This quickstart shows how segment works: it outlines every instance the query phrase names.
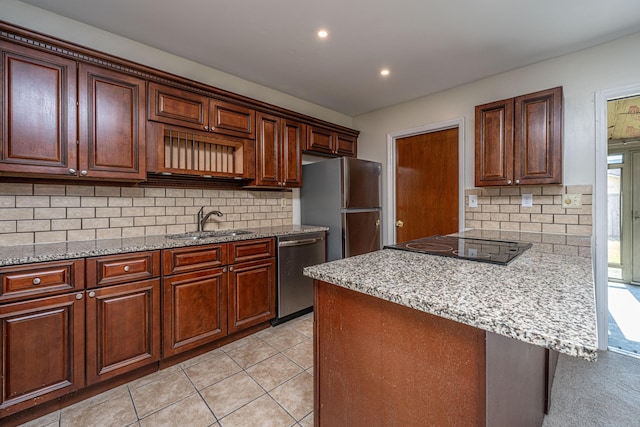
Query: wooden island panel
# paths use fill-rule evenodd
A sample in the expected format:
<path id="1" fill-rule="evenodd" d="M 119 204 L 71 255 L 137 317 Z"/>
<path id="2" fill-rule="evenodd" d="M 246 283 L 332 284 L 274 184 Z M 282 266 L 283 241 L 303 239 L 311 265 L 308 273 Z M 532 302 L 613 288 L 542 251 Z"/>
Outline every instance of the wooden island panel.
<path id="1" fill-rule="evenodd" d="M 314 426 L 337 426 L 487 426 L 502 425 L 541 426 L 544 412 L 546 369 L 544 348 L 531 345 L 358 292 L 316 280 L 314 308 Z"/>

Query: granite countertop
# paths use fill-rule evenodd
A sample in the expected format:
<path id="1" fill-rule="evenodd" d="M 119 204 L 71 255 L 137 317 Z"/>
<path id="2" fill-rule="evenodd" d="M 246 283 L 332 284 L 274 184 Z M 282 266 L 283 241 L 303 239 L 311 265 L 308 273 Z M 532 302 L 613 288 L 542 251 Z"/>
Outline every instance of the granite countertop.
<path id="1" fill-rule="evenodd" d="M 498 238 L 533 242 L 533 247 L 506 266 L 388 249 L 305 268 L 303 273 L 310 277 L 495 333 L 592 361 L 597 360 L 597 344 L 595 299 L 591 257 L 589 248 L 590 238 L 534 233 L 509 233 L 472 231 L 463 233 L 464 237 Z"/>
<path id="2" fill-rule="evenodd" d="M 329 230 L 325 227 L 298 225 L 286 225 L 243 229 L 252 233 L 233 236 L 218 236 L 197 240 L 171 239 L 164 235 L 111 239 L 39 244 L 8 246 L 0 246 L 0 266 L 5 266 L 48 261 L 125 253 L 218 243 L 309 233 Z"/>

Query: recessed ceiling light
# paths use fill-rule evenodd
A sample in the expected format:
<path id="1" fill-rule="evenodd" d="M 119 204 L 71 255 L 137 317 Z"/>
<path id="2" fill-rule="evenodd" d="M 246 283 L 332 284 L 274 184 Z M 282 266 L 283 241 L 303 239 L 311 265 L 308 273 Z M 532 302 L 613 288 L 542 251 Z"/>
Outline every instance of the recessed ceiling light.
<path id="1" fill-rule="evenodd" d="M 389 76 L 390 72 L 390 70 L 385 68 L 386 69 L 382 69 L 380 72 L 381 75 L 387 77 L 385 76 Z"/>
<path id="2" fill-rule="evenodd" d="M 327 38 L 328 36 L 328 31 L 324 29 L 319 29 L 321 30 L 318 30 L 317 34 L 319 38 Z"/>

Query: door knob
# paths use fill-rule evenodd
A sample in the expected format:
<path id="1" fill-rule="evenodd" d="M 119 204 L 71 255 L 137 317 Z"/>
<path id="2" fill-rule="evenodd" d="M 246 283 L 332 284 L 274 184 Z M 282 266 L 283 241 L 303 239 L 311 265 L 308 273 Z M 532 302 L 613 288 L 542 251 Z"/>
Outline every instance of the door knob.
<path id="1" fill-rule="evenodd" d="M 402 220 L 397 220 L 395 224 L 397 228 L 398 227 L 403 227 L 404 224 Z"/>

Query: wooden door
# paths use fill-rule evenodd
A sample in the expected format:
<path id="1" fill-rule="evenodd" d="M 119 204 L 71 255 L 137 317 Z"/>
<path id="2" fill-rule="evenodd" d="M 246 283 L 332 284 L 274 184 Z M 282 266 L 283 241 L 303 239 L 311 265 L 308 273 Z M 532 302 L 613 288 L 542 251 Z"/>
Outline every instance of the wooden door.
<path id="1" fill-rule="evenodd" d="M 229 287 L 228 296 L 229 294 L 228 330 L 229 334 L 269 320 L 275 317 L 275 260 L 271 258 L 266 260 L 237 264 L 230 267 Z"/>
<path id="2" fill-rule="evenodd" d="M 280 118 L 262 113 L 257 113 L 257 123 L 258 127 L 256 143 L 256 185 L 261 186 L 280 186 L 279 160 L 280 154 Z"/>
<path id="3" fill-rule="evenodd" d="M 475 186 L 504 186 L 512 184 L 513 176 L 513 98 L 482 105 L 475 107 Z"/>
<path id="4" fill-rule="evenodd" d="M 79 175 L 95 178 L 142 180 L 146 179 L 145 158 L 145 102 L 146 96 L 145 81 L 106 69 L 81 64 L 79 71 L 79 129 L 80 133 L 79 150 Z"/>
<path id="5" fill-rule="evenodd" d="M 71 169 L 76 170 L 77 154 L 76 141 L 77 137 L 76 120 L 76 63 L 70 60 L 28 48 L 0 42 L 2 85 L 0 92 L 2 98 L 1 111 L 2 131 L 0 135 L 0 172 L 11 174 L 34 174 L 69 175 Z"/>
<path id="6" fill-rule="evenodd" d="M 5 416 L 30 407 L 35 404 L 53 399 L 84 387 L 84 346 L 85 304 L 82 292 L 63 295 L 10 304 L 0 305 L 0 328 L 2 339 L 0 378 L 2 389 L 0 396 L 0 416 Z"/>
<path id="7" fill-rule="evenodd" d="M 160 279 L 153 279 L 144 281 L 95 289 L 87 292 L 86 323 L 86 376 L 88 385 L 119 375 L 157 361 L 160 357 Z"/>
<path id="8" fill-rule="evenodd" d="M 397 243 L 437 234 L 448 234 L 458 231 L 458 127 L 445 130 L 421 134 L 396 140 L 396 241 Z"/>
<path id="9" fill-rule="evenodd" d="M 227 334 L 227 278 L 226 267 L 176 275 L 163 279 L 163 357 L 175 355 L 223 337 Z"/>
<path id="10" fill-rule="evenodd" d="M 514 184 L 558 184 L 562 182 L 562 88 L 558 87 L 515 98 L 514 123 Z"/>
<path id="11" fill-rule="evenodd" d="M 280 163 L 281 177 L 281 181 L 285 187 L 294 188 L 298 188 L 302 186 L 302 149 L 306 141 L 306 128 L 304 124 L 282 118 L 281 149 Z"/>

